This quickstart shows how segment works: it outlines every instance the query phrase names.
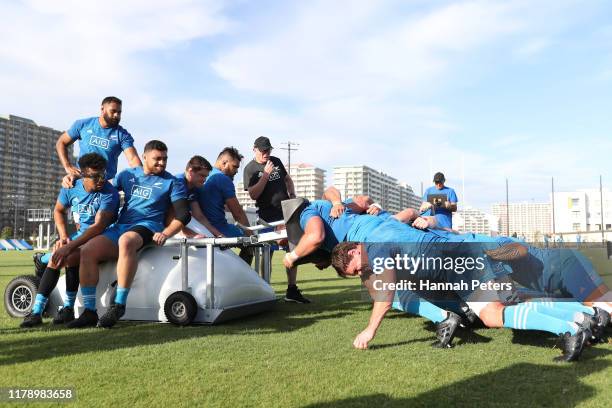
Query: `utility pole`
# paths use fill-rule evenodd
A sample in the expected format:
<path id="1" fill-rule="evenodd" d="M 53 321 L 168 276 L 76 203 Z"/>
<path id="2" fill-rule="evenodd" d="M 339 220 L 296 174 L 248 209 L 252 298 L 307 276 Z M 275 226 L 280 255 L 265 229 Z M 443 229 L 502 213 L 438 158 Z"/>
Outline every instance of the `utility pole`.
<path id="1" fill-rule="evenodd" d="M 280 143 L 287 146 L 279 148 L 282 150 L 286 150 L 288 153 L 288 159 L 287 164 L 288 166 L 287 173 L 290 174 L 291 166 L 291 152 L 294 151 L 299 150 L 295 147 L 291 147 L 294 146 L 299 146 L 299 143 L 289 141 L 287 142 Z"/>

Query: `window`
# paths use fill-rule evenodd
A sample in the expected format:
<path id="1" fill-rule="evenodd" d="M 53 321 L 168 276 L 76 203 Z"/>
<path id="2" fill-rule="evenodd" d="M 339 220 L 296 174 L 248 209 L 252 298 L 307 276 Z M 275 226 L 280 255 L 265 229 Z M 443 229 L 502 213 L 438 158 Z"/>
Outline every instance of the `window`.
<path id="1" fill-rule="evenodd" d="M 572 230 L 575 231 L 580 231 L 580 223 L 573 223 L 572 226 Z"/>

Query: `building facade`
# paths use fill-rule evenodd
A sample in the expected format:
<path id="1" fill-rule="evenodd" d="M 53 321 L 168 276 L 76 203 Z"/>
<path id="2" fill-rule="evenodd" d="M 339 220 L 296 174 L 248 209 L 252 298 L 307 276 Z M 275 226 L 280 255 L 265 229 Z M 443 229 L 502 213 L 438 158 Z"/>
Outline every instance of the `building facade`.
<path id="1" fill-rule="evenodd" d="M 600 191 L 595 189 L 570 192 L 554 192 L 554 212 L 555 232 L 559 233 L 578 232 L 590 232 L 602 230 L 602 205 L 601 196 L 603 196 L 603 229 L 608 230 L 612 229 L 612 192 L 605 190 L 600 194 Z"/>
<path id="2" fill-rule="evenodd" d="M 421 201 L 419 197 L 415 195 L 411 187 L 404 183 L 399 183 L 395 178 L 364 165 L 356 166 L 334 166 L 333 184 L 340 192 L 343 198 L 364 194 L 369 196 L 376 202 L 380 204 L 383 208 L 392 213 L 396 213 L 407 207 L 416 208 L 420 205 Z"/>
<path id="3" fill-rule="evenodd" d="M 302 163 L 291 166 L 289 171 L 295 187 L 296 196 L 305 198 L 309 200 L 316 200 L 321 198 L 325 190 L 325 170 L 316 167 L 310 164 Z"/>
<path id="4" fill-rule="evenodd" d="M 56 200 L 61 184 L 61 179 L 66 174 L 55 151 L 55 144 L 61 132 L 45 126 L 39 126 L 32 120 L 11 115 L 0 117 L 0 194 L 3 204 L 0 208 L 0 228 L 9 227 L 14 230 L 13 236 L 23 237 L 27 238 L 38 228 L 38 224 L 27 222 L 27 209 L 48 209 L 52 208 Z M 72 145 L 68 149 L 69 157 L 73 154 Z"/>
<path id="5" fill-rule="evenodd" d="M 488 214 L 478 209 L 470 207 L 466 207 L 456 212 L 453 217 L 453 229 L 454 229 L 462 233 L 470 232 L 474 233 L 494 236 L 497 235 L 499 228 L 499 219 L 491 214 Z"/>
<path id="6" fill-rule="evenodd" d="M 499 233 L 502 235 L 511 235 L 516 234 L 519 238 L 523 238 L 529 242 L 542 242 L 545 235 L 551 234 L 552 223 L 551 218 L 551 205 L 548 203 L 510 203 L 508 207 L 505 203 L 499 203 L 492 206 L 492 211 L 493 215 L 499 218 Z"/>

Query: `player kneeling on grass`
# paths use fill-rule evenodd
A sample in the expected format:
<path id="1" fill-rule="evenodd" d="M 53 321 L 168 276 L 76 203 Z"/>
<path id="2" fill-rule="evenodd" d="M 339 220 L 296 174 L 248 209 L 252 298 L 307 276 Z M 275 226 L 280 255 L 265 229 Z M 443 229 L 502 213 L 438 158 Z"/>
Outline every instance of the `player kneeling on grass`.
<path id="1" fill-rule="evenodd" d="M 168 158 L 166 145 L 162 141 L 152 140 L 145 145 L 143 156 L 143 166 L 122 171 L 115 180 L 116 188 L 125 192 L 125 201 L 117 222 L 82 248 L 80 271 L 81 288 L 85 309 L 78 319 L 71 322 L 68 327 L 75 328 L 93 326 L 108 328 L 113 327 L 124 314 L 129 291 L 138 267 L 137 251 L 152 241 L 162 246 L 167 238 L 175 234 L 190 221 L 185 185 L 165 170 Z M 99 320 L 96 311 L 96 288 L 99 277 L 99 263 L 117 258 L 117 289 L 115 302 Z M 172 208 L 175 216 L 164 229 L 165 215 Z"/>
<path id="2" fill-rule="evenodd" d="M 115 219 L 119 203 L 119 196 L 116 189 L 107 181 L 105 176 L 106 160 L 100 155 L 96 153 L 90 153 L 82 156 L 79 160 L 82 178 L 75 182 L 74 188 L 61 188 L 54 210 L 54 219 L 59 235 L 59 239 L 56 243 L 50 261 L 44 270 L 35 300 L 32 312 L 24 318 L 21 327 L 32 327 L 42 324 L 42 314 L 50 294 L 57 284 L 60 273 L 60 268 L 66 267 L 66 300 L 57 317 L 53 320 L 53 324 L 63 324 L 74 320 L 74 313 L 73 308 L 79 284 L 79 274 L 78 269 L 80 254 L 80 247 L 104 231 Z M 69 208 L 78 218 L 79 229 L 73 236 L 68 237 L 66 227 L 66 215 Z"/>

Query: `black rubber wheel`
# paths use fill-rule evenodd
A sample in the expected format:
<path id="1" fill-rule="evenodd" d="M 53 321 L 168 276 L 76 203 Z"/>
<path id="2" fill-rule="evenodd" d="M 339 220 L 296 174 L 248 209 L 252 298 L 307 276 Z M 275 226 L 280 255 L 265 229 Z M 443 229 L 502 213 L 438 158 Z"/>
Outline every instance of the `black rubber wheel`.
<path id="1" fill-rule="evenodd" d="M 33 275 L 23 275 L 15 278 L 9 282 L 5 290 L 4 297 L 4 305 L 7 312 L 11 317 L 24 317 L 31 311 L 39 284 L 39 278 Z"/>
<path id="2" fill-rule="evenodd" d="M 192 295 L 186 292 L 180 291 L 172 294 L 166 299 L 164 306 L 164 312 L 168 321 L 176 325 L 184 326 L 190 324 L 196 316 L 198 307 L 196 302 Z"/>

